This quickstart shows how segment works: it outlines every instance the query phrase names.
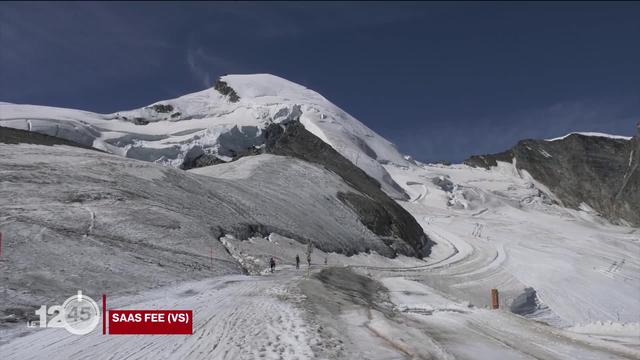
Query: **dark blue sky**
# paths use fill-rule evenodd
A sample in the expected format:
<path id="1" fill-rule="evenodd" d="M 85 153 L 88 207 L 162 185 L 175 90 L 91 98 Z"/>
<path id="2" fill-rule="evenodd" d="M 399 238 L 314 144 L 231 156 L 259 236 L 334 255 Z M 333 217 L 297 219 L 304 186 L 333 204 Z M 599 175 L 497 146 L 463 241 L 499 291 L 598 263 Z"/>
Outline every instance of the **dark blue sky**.
<path id="1" fill-rule="evenodd" d="M 58 106 L 105 112 L 134 108 L 208 87 L 217 76 L 227 73 L 272 73 L 314 89 L 399 146 L 400 150 L 422 160 L 463 160 L 467 155 L 505 150 L 520 139 L 553 137 L 572 131 L 597 131 L 631 135 L 640 116 L 640 3 L 338 3 L 79 3 L 0 3 L 0 101 Z"/>

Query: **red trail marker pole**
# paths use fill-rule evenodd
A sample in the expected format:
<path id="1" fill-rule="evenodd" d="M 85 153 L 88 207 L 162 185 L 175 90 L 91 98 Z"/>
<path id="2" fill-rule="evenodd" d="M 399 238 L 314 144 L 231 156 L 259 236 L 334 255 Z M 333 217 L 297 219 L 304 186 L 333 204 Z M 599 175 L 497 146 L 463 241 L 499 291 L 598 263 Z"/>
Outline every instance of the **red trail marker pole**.
<path id="1" fill-rule="evenodd" d="M 102 334 L 105 335 L 106 335 L 106 294 L 102 294 Z"/>
<path id="2" fill-rule="evenodd" d="M 499 309 L 499 294 L 497 289 L 491 289 L 491 295 L 492 305 L 492 309 Z"/>

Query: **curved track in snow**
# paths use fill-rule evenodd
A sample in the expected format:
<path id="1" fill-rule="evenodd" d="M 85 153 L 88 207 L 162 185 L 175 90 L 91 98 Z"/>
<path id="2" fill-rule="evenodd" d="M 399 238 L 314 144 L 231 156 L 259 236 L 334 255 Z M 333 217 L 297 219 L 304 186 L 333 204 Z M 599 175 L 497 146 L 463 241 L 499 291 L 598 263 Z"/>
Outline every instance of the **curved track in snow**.
<path id="1" fill-rule="evenodd" d="M 417 202 L 424 198 L 428 195 L 429 192 L 427 188 L 423 183 L 419 182 L 411 181 L 409 181 L 405 183 L 408 187 L 412 187 L 416 186 L 420 188 L 420 192 L 419 192 L 418 196 L 413 199 L 410 200 L 410 202 Z"/>
<path id="2" fill-rule="evenodd" d="M 544 203 L 535 184 L 514 170 L 512 164 L 504 164 L 491 170 L 477 169 L 464 166 L 426 166 L 400 167 L 389 164 L 386 168 L 398 184 L 407 184 L 406 191 L 412 195 L 412 200 L 401 203 L 420 223 L 427 234 L 437 243 L 427 265 L 419 268 L 389 269 L 391 273 L 406 275 L 459 299 L 464 299 L 478 306 L 488 306 L 490 301 L 490 289 L 500 289 L 502 304 L 508 306 L 529 287 L 536 290 L 538 300 L 550 308 L 545 320 L 558 325 L 584 324 L 599 321 L 640 322 L 640 314 L 631 310 L 640 308 L 640 258 L 629 258 L 628 253 L 640 253 L 637 231 L 629 228 L 613 226 L 589 214 Z M 456 186 L 448 192 L 429 181 L 436 178 L 446 179 Z M 455 205 L 459 200 L 465 204 L 464 208 Z M 417 184 L 428 188 L 419 191 Z"/>

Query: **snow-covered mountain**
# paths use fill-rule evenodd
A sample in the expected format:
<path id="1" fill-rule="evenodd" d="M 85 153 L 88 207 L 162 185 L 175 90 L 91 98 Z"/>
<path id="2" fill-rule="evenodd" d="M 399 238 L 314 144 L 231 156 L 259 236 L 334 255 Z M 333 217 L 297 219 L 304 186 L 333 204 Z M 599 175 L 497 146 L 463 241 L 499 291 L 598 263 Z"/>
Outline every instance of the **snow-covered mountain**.
<path id="1" fill-rule="evenodd" d="M 404 165 L 406 161 L 393 145 L 344 111 L 314 91 L 276 76 L 267 74 L 250 75 L 227 75 L 220 78 L 214 87 L 174 99 L 160 101 L 143 108 L 106 114 L 99 114 L 77 110 L 28 105 L 0 103 L 0 126 L 28 130 L 59 137 L 127 157 L 180 167 L 183 162 L 205 154 L 228 161 L 254 147 L 261 147 L 264 143 L 264 129 L 271 124 L 299 120 L 307 130 L 331 146 L 342 155 L 382 184 L 383 190 L 393 197 L 400 199 L 405 196 L 380 164 L 388 162 Z"/>
<path id="2" fill-rule="evenodd" d="M 48 330 L 24 334 L 17 328 L 0 339 L 0 352 L 10 359 L 36 358 L 51 351 L 54 358 L 153 357 L 159 352 L 180 358 L 306 358 L 565 359 L 640 358 L 640 231 L 633 219 L 637 215 L 639 139 L 591 133 L 575 134 L 548 140 L 525 140 L 504 153 L 471 157 L 464 165 L 425 164 L 404 158 L 393 145 L 313 91 L 272 75 L 230 75 L 222 77 L 213 88 L 132 110 L 105 115 L 66 109 L 0 103 L 0 127 L 0 146 L 0 226 L 3 233 L 3 256 L 0 260 L 0 326 L 26 318 L 40 303 L 63 300 L 79 286 L 93 297 L 106 290 L 120 309 L 186 306 L 194 309 L 194 337 L 102 337 L 97 334 L 79 338 Z M 295 255 L 304 255 L 309 241 L 313 243 L 311 278 L 305 280 L 293 267 Z M 488 311 L 490 289 L 499 289 L 502 311 Z M 265 271 L 269 257 L 278 259 L 278 271 L 272 275 Z"/>

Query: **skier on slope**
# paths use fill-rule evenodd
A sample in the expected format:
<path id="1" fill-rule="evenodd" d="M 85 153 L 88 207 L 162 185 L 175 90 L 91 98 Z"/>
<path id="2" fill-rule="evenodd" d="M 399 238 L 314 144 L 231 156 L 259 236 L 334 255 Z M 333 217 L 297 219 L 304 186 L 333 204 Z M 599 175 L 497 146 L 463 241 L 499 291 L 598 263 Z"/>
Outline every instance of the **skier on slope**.
<path id="1" fill-rule="evenodd" d="M 299 269 L 300 265 L 300 258 L 298 254 L 296 256 L 296 269 Z"/>
<path id="2" fill-rule="evenodd" d="M 270 262 L 270 267 L 271 273 L 273 273 L 275 269 L 276 264 L 274 259 L 275 258 L 271 257 Z"/>

